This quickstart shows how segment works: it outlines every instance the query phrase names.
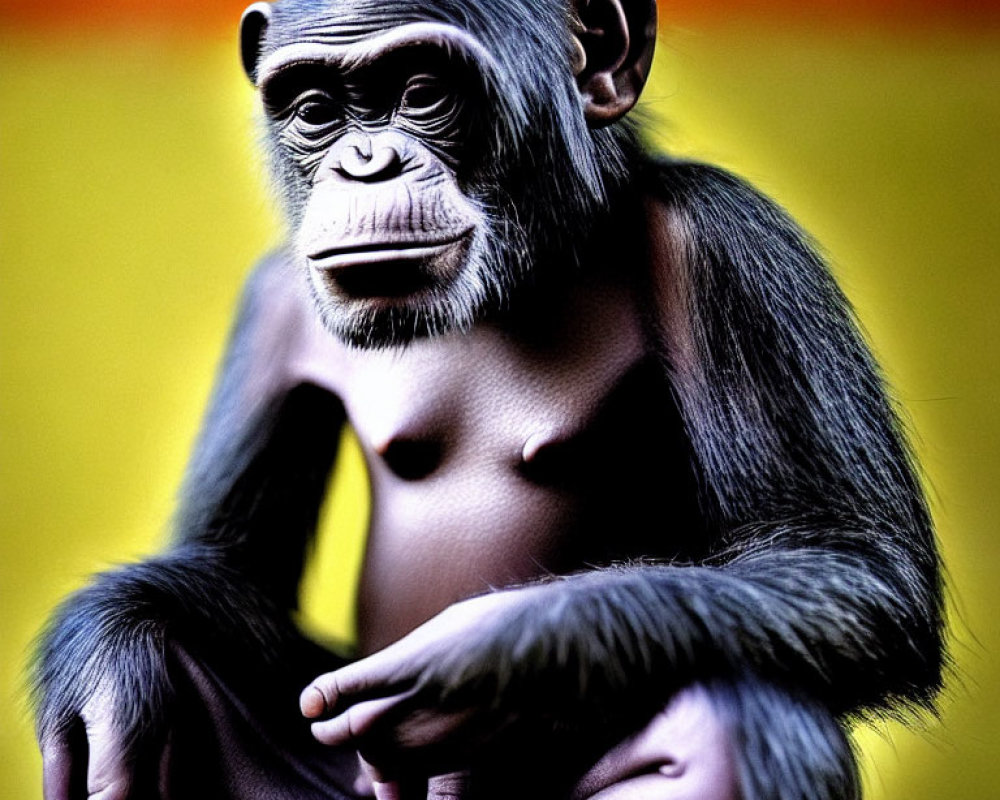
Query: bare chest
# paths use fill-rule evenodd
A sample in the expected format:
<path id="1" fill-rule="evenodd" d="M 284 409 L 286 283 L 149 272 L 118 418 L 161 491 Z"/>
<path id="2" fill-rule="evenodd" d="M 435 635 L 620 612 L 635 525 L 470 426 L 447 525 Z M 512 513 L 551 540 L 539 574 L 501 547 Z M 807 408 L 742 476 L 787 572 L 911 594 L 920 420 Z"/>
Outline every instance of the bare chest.
<path id="1" fill-rule="evenodd" d="M 533 341 L 520 341 L 501 329 L 485 326 L 466 334 L 419 342 L 402 353 L 369 353 L 348 369 L 348 379 L 341 395 L 351 421 L 376 466 L 404 481 L 427 480 L 458 468 L 506 471 L 528 468 L 556 448 L 569 446 L 587 435 L 609 393 L 644 356 L 642 337 L 636 320 L 626 313 L 623 297 L 607 298 L 607 306 L 581 309 L 572 330 L 543 333 Z"/>
<path id="2" fill-rule="evenodd" d="M 664 439 L 676 433 L 660 402 L 669 392 L 650 352 L 640 315 L 626 287 L 584 286 L 569 295 L 537 325 L 527 323 L 517 329 L 485 324 L 465 333 L 419 341 L 402 351 L 343 351 L 333 388 L 338 393 L 367 458 L 372 495 L 369 537 L 360 596 L 360 628 L 364 649 L 380 647 L 456 600 L 484 590 L 617 557 L 656 555 L 623 530 L 608 530 L 640 515 L 655 480 L 659 496 L 670 490 L 662 478 Z"/>

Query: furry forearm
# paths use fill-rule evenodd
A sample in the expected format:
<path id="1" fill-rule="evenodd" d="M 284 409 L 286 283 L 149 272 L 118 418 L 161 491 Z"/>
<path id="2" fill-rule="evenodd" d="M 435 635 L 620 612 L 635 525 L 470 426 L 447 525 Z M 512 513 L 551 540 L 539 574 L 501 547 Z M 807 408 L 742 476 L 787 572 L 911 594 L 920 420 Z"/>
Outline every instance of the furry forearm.
<path id="1" fill-rule="evenodd" d="M 536 624 L 548 629 L 538 637 L 549 644 L 547 662 L 576 663 L 566 674 L 579 676 L 580 684 L 569 691 L 620 696 L 664 696 L 692 681 L 748 671 L 781 684 L 800 687 L 838 713 L 884 708 L 899 700 L 916 705 L 929 705 L 940 683 L 938 633 L 900 571 L 877 559 L 858 546 L 852 553 L 814 550 L 773 550 L 764 558 L 750 558 L 722 567 L 639 566 L 610 569 L 574 576 L 557 584 L 558 601 L 547 603 Z"/>
<path id="2" fill-rule="evenodd" d="M 286 614 L 279 613 L 261 593 L 224 563 L 216 549 L 185 546 L 160 557 L 99 575 L 92 584 L 65 600 L 41 636 L 34 660 L 33 691 L 42 736 L 68 726 L 95 691 L 110 692 L 116 699 L 117 722 L 122 731 L 149 731 L 156 723 L 170 690 L 166 664 L 166 645 L 170 638 L 210 651 L 221 647 L 236 648 L 253 662 L 273 661 L 293 634 Z"/>

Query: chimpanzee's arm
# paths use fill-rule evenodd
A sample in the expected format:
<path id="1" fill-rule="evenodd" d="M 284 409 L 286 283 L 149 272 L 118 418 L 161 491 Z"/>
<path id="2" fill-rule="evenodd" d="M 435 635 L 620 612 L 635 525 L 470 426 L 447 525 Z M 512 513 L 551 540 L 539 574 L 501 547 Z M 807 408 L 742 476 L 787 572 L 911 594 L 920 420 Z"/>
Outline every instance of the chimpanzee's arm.
<path id="1" fill-rule="evenodd" d="M 302 695 L 303 712 L 315 719 L 315 736 L 328 744 L 356 739 L 372 758 L 402 772 L 432 764 L 447 770 L 517 718 L 593 718 L 660 706 L 673 691 L 695 680 L 759 680 L 800 691 L 838 714 L 894 705 L 928 706 L 939 686 L 942 657 L 940 579 L 932 529 L 917 478 L 880 377 L 840 291 L 801 233 L 782 212 L 748 186 L 719 170 L 695 164 L 664 164 L 650 188 L 652 295 L 664 363 L 678 398 L 702 495 L 702 507 L 716 538 L 713 556 L 701 565 L 626 565 L 476 598 L 452 607 L 393 646 L 317 680 Z"/>
<path id="2" fill-rule="evenodd" d="M 664 204 L 650 214 L 655 236 L 673 256 L 655 270 L 656 295 L 667 362 L 691 445 L 705 510 L 724 545 L 712 566 L 696 571 L 654 570 L 645 588 L 642 573 L 612 579 L 638 598 L 649 592 L 664 604 L 665 620 L 678 613 L 670 636 L 678 653 L 707 649 L 722 656 L 729 669 L 743 665 L 808 688 L 841 713 L 894 702 L 928 705 L 939 687 L 942 656 L 939 564 L 930 519 L 916 473 L 877 368 L 859 333 L 845 298 L 803 234 L 783 211 L 743 182 L 716 168 L 689 162 L 663 165 L 657 194 Z M 691 659 L 679 655 L 671 658 L 675 670 Z M 655 625 L 646 634 L 664 642 Z"/>
<path id="3" fill-rule="evenodd" d="M 297 385 L 287 366 L 302 325 L 296 300 L 283 287 L 301 282 L 283 275 L 285 264 L 277 256 L 257 269 L 247 287 L 213 401 L 188 471 L 176 520 L 174 541 L 164 554 L 99 575 L 93 583 L 63 602 L 40 640 L 34 676 L 40 738 L 46 761 L 47 796 L 60 797 L 75 755 L 68 744 L 71 731 L 82 720 L 90 730 L 91 767 L 94 771 L 95 736 L 109 763 L 103 771 L 114 779 L 129 780 L 122 767 L 141 743 L 161 735 L 169 705 L 168 642 L 179 642 L 215 663 L 238 665 L 242 675 L 279 662 L 278 656 L 300 645 L 290 621 L 305 548 L 313 529 L 339 438 L 344 413 L 336 397 L 314 386 Z"/>

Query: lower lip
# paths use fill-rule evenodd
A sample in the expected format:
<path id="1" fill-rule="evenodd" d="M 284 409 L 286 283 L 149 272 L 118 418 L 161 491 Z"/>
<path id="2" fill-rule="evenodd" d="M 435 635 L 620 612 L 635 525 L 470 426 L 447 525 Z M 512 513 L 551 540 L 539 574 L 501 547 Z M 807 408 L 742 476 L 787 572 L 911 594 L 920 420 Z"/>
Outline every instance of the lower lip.
<path id="1" fill-rule="evenodd" d="M 326 291 L 340 297 L 354 301 L 377 301 L 392 302 L 418 295 L 434 283 L 434 278 L 426 269 L 426 261 L 413 258 L 386 260 L 373 264 L 369 262 L 353 265 L 346 265 L 313 271 L 313 276 Z"/>

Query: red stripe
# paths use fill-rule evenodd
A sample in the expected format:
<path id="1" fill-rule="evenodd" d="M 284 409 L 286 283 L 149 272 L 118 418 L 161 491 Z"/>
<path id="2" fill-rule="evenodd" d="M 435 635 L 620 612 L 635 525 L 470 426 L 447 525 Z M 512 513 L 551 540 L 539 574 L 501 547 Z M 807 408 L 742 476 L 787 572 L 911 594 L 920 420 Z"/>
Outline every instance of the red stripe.
<path id="1" fill-rule="evenodd" d="M 876 21 L 882 24 L 953 23 L 978 25 L 1000 23 L 1000 0 L 658 0 L 661 21 L 668 23 L 717 20 L 730 15 L 757 17 L 771 21 L 792 20 L 820 22 Z M 114 26 L 118 25 L 151 24 L 184 29 L 192 26 L 217 28 L 234 25 L 249 0 L 86 0 L 43 0 L 36 2 L 21 0 L 0 0 L 0 24 Z"/>

